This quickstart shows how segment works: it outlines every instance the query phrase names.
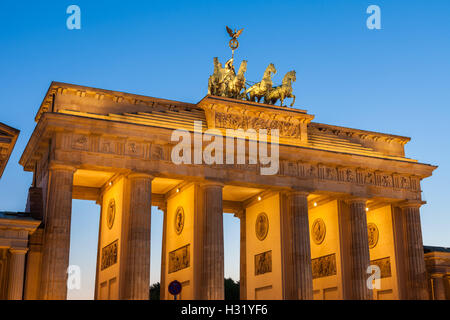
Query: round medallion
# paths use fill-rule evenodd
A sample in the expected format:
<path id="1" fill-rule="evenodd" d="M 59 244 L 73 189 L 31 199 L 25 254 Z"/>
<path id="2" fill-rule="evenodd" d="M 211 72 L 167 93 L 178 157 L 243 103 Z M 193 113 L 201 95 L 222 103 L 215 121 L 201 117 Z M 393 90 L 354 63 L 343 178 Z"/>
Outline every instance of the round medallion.
<path id="1" fill-rule="evenodd" d="M 368 234 L 368 238 L 369 248 L 371 249 L 375 247 L 377 245 L 379 237 L 379 232 L 377 227 L 376 224 L 372 223 L 368 223 L 367 226 Z"/>
<path id="2" fill-rule="evenodd" d="M 184 211 L 182 207 L 178 207 L 176 211 L 175 218 L 175 231 L 177 235 L 180 235 L 184 227 L 184 223 L 185 219 Z"/>
<path id="3" fill-rule="evenodd" d="M 261 241 L 263 241 L 266 237 L 268 233 L 269 225 L 269 220 L 267 214 L 263 212 L 258 215 L 256 219 L 255 230 L 257 238 Z"/>
<path id="4" fill-rule="evenodd" d="M 112 198 L 109 202 L 107 210 L 107 225 L 109 229 L 112 229 L 113 225 L 114 225 L 116 209 L 115 202 L 114 198 L 113 200 Z"/>
<path id="5" fill-rule="evenodd" d="M 320 218 L 319 218 L 315 220 L 312 225 L 312 233 L 311 231 L 313 241 L 318 245 L 322 243 L 324 240 L 326 233 L 326 227 L 324 221 Z"/>

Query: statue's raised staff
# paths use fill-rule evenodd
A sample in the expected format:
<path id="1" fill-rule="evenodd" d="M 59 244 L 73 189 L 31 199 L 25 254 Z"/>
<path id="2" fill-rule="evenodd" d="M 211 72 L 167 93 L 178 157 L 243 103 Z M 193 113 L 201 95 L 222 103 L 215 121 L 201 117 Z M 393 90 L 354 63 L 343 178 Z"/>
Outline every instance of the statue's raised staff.
<path id="1" fill-rule="evenodd" d="M 283 103 L 286 98 L 294 98 L 290 106 L 292 107 L 295 102 L 295 95 L 293 94 L 292 83 L 296 81 L 296 71 L 289 71 L 284 77 L 281 86 L 274 87 L 267 92 L 264 97 L 264 103 L 270 104 L 274 105 L 280 99 L 280 105 L 283 106 Z"/>

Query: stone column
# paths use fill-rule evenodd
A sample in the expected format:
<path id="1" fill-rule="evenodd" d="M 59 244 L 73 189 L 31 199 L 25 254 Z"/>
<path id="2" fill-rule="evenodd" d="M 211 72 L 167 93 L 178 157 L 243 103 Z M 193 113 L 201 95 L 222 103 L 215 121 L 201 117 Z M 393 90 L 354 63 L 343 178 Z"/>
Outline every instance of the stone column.
<path id="1" fill-rule="evenodd" d="M 44 241 L 41 272 L 40 298 L 44 300 L 65 300 L 67 296 L 67 270 L 69 262 L 70 238 L 70 232 L 72 201 L 73 175 L 75 171 L 74 167 L 59 165 L 51 165 L 49 169 L 50 173 L 47 201 L 47 207 L 44 220 Z"/>
<path id="2" fill-rule="evenodd" d="M 162 240 L 161 261 L 161 270 L 160 291 L 160 300 L 165 300 L 165 295 L 167 288 L 168 284 L 166 282 L 166 257 L 167 253 L 166 244 L 167 238 L 166 240 L 167 229 L 166 231 L 167 225 L 167 205 L 163 208 L 161 208 L 163 212 L 163 233 Z"/>
<path id="3" fill-rule="evenodd" d="M 26 273 L 24 291 L 24 300 L 35 300 L 39 298 L 39 289 L 41 277 L 42 246 L 43 236 L 43 228 L 38 228 L 34 233 L 30 235 L 29 240 L 29 250 L 27 255 L 26 264 Z"/>
<path id="4" fill-rule="evenodd" d="M 201 273 L 200 277 L 201 281 L 199 297 L 203 300 L 224 300 L 224 248 L 223 225 L 222 192 L 223 185 L 211 182 L 200 185 L 201 201 L 201 208 L 198 213 L 201 215 L 201 225 L 199 230 L 202 235 L 201 248 L 201 257 L 200 261 L 201 265 Z"/>
<path id="5" fill-rule="evenodd" d="M 311 261 L 311 254 L 309 228 L 308 213 L 308 203 L 307 199 L 308 193 L 295 191 L 288 194 L 288 212 L 290 213 L 291 233 L 289 236 L 292 238 L 292 289 L 292 296 L 287 298 L 303 300 L 313 300 L 313 294 L 312 270 Z"/>
<path id="6" fill-rule="evenodd" d="M 430 298 L 434 300 L 446 300 L 445 289 L 445 279 L 443 274 L 433 274 L 430 279 L 432 288 L 430 289 L 432 290 Z"/>
<path id="7" fill-rule="evenodd" d="M 244 208 L 239 215 L 240 219 L 240 300 L 247 300 L 247 277 L 246 246 L 246 211 Z"/>
<path id="8" fill-rule="evenodd" d="M 151 216 L 151 185 L 153 177 L 147 174 L 139 173 L 133 173 L 127 177 L 127 187 L 125 196 L 127 200 L 124 205 L 123 219 L 124 217 L 123 249 L 124 259 L 122 263 L 121 275 L 123 278 L 122 285 L 120 289 L 120 299 L 131 300 L 149 300 L 150 272 L 150 248 Z"/>
<path id="9" fill-rule="evenodd" d="M 407 276 L 406 279 L 406 295 L 408 300 L 417 300 L 428 299 L 426 267 L 425 265 L 420 218 L 420 210 L 421 202 L 407 202 L 401 205 L 404 225 L 404 233 L 405 255 L 405 264 Z"/>
<path id="10" fill-rule="evenodd" d="M 8 289 L 7 300 L 22 300 L 23 298 L 24 277 L 25 267 L 25 256 L 28 250 L 29 249 L 17 249 L 13 248 L 8 251 L 10 252 L 8 284 Z"/>
<path id="11" fill-rule="evenodd" d="M 367 273 L 367 269 L 370 263 L 370 255 L 369 251 L 367 227 L 366 206 L 366 199 L 353 199 L 348 201 L 349 206 L 348 219 L 350 234 L 348 238 L 350 242 L 350 248 L 349 267 L 348 269 L 350 273 L 349 278 L 349 295 L 346 299 L 357 300 L 367 300 L 372 299 L 372 293 L 369 289 L 366 282 L 369 276 Z"/>

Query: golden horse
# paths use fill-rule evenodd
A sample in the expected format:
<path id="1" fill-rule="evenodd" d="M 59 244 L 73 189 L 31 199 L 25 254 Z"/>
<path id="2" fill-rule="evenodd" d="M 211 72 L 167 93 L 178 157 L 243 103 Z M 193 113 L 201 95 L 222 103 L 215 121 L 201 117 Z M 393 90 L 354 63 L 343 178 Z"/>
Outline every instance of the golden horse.
<path id="1" fill-rule="evenodd" d="M 292 107 L 295 102 L 295 95 L 293 94 L 292 83 L 296 81 L 296 71 L 289 71 L 284 77 L 281 86 L 274 87 L 265 94 L 264 99 L 264 103 L 270 104 L 274 105 L 279 99 L 282 107 L 283 105 L 284 99 L 289 98 L 294 98 L 290 106 Z"/>
<path id="2" fill-rule="evenodd" d="M 260 102 L 260 101 L 272 87 L 272 74 L 276 74 L 276 70 L 273 64 L 271 62 L 266 69 L 264 73 L 262 81 L 257 83 L 253 85 L 245 91 L 246 96 L 248 93 L 247 100 Z"/>
<path id="3" fill-rule="evenodd" d="M 214 60 L 214 70 L 213 74 L 209 77 L 208 82 L 208 95 L 219 95 L 220 87 L 220 85 L 222 81 L 223 75 L 222 77 L 223 72 L 223 68 L 217 57 L 214 57 L 213 62 Z"/>

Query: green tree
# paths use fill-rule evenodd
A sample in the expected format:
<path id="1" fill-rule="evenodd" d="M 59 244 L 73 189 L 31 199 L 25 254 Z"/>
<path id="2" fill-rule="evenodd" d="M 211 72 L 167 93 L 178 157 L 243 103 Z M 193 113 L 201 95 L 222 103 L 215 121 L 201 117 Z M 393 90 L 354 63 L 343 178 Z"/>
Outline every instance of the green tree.
<path id="1" fill-rule="evenodd" d="M 225 296 L 225 300 L 239 300 L 240 298 L 240 286 L 239 281 L 237 282 L 230 278 L 229 278 L 224 279 Z"/>
<path id="2" fill-rule="evenodd" d="M 158 282 L 151 285 L 150 290 L 150 300 L 160 300 L 160 283 Z"/>

